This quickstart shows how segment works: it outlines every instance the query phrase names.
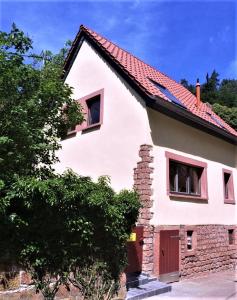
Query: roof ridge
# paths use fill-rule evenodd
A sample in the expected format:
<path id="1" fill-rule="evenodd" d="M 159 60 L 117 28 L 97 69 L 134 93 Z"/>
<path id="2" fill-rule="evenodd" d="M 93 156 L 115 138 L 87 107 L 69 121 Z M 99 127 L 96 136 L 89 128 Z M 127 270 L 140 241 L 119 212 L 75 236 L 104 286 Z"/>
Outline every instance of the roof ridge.
<path id="1" fill-rule="evenodd" d="M 121 50 L 125 52 L 135 58 L 142 63 L 145 64 L 156 72 L 158 72 L 170 80 L 171 80 L 177 84 L 181 85 L 182 87 L 188 91 L 191 95 L 195 97 L 195 95 L 184 87 L 181 83 L 170 77 L 163 72 L 155 68 L 155 67 L 148 63 L 144 61 L 138 57 L 127 50 L 126 50 L 122 48 L 117 44 L 110 40 L 104 36 L 100 34 L 99 35 L 100 37 L 111 43 L 115 46 L 119 48 Z M 98 35 L 94 30 L 90 29 L 90 28 L 83 25 L 82 26 L 81 24 L 80 29 L 85 30 L 91 34 L 90 31 Z"/>

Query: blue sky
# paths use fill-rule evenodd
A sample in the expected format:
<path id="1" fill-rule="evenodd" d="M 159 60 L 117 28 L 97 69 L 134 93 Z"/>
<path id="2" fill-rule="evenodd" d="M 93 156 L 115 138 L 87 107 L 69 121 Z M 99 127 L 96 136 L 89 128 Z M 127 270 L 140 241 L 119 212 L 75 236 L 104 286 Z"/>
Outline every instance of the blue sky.
<path id="1" fill-rule="evenodd" d="M 96 31 L 143 60 L 178 81 L 183 77 L 194 83 L 198 76 L 203 83 L 207 71 L 211 73 L 214 68 L 219 72 L 221 78 L 237 78 L 236 30 L 237 26 L 237 1 L 197 1 L 193 0 L 179 1 L 151 1 L 147 0 L 119 1 L 69 1 L 62 0 L 38 1 L 0 0 L 0 29 L 8 32 L 13 21 L 34 40 L 34 47 L 39 53 L 41 49 L 47 49 L 57 52 L 67 39 L 74 39 L 81 23 Z"/>

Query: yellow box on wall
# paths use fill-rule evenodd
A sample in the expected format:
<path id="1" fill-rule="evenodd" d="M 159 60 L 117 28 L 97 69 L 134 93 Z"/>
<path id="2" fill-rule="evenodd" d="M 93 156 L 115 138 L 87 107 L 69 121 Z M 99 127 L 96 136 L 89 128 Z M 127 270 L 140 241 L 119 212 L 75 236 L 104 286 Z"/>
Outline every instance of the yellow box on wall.
<path id="1" fill-rule="evenodd" d="M 136 240 L 136 233 L 131 233 L 129 237 L 128 242 L 135 242 Z"/>

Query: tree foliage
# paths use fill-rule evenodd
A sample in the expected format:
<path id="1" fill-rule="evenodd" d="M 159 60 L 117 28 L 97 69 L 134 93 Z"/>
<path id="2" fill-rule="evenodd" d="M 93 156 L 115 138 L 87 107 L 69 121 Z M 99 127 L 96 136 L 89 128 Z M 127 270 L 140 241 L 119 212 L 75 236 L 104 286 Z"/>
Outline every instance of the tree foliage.
<path id="1" fill-rule="evenodd" d="M 220 86 L 219 93 L 219 99 L 218 103 L 225 106 L 232 107 L 237 107 L 237 80 L 233 79 L 223 79 Z"/>
<path id="2" fill-rule="evenodd" d="M 232 108 L 225 106 L 223 106 L 217 103 L 216 103 L 211 107 L 213 107 L 213 111 L 217 114 L 224 120 L 233 128 L 237 131 L 237 107 L 232 107 Z"/>
<path id="3" fill-rule="evenodd" d="M 201 86 L 201 98 L 203 102 L 207 102 L 211 104 L 215 113 L 216 113 L 232 127 L 237 131 L 237 80 L 233 79 L 224 79 L 220 82 L 219 78 L 219 74 L 214 70 L 210 77 L 208 72 L 206 76 L 206 80 Z M 186 79 L 181 79 L 180 83 L 195 95 L 195 85 L 189 83 Z"/>
<path id="4" fill-rule="evenodd" d="M 115 289 L 118 282 L 118 276 L 125 266 L 126 258 L 125 243 L 138 214 L 139 204 L 137 194 L 133 191 L 124 190 L 116 194 L 110 186 L 106 177 L 101 177 L 96 183 L 87 177 L 81 177 L 71 172 L 60 175 L 53 174 L 53 164 L 57 161 L 56 152 L 60 147 L 59 141 L 72 125 L 81 123 L 83 119 L 80 106 L 72 99 L 72 89 L 61 80 L 63 61 L 67 52 L 67 48 L 62 49 L 57 56 L 46 50 L 39 55 L 33 53 L 32 40 L 14 25 L 10 33 L 0 32 L 0 111 L 1 115 L 0 126 L 0 230 L 1 234 L 0 247 L 0 266 L 6 269 L 12 265 L 24 267 L 31 274 L 37 289 L 41 290 L 47 299 L 53 299 L 61 283 L 69 287 L 70 282 L 79 288 L 85 299 L 90 299 L 93 289 L 98 300 L 106 294 L 110 297 Z M 87 278 L 96 271 L 99 279 L 95 284 L 91 282 L 82 283 L 81 274 L 89 274 Z"/>
<path id="5" fill-rule="evenodd" d="M 32 46 L 32 40 L 28 37 L 14 25 L 10 33 L 0 32 L 0 112 L 1 116 L 0 123 L 0 180 L 5 183 L 10 183 L 15 175 L 27 175 L 47 169 L 56 161 L 55 151 L 60 147 L 58 140 L 74 122 L 80 123 L 83 118 L 78 105 L 71 97 L 72 89 L 68 86 L 64 84 L 61 78 L 62 70 L 62 63 L 66 50 L 64 49 L 57 55 L 53 55 L 48 51 L 39 55 L 31 54 Z M 63 108 L 66 104 L 68 107 L 68 118 L 65 119 Z"/>
<path id="6" fill-rule="evenodd" d="M 207 102 L 208 102 L 211 104 L 217 102 L 218 100 L 219 79 L 219 75 L 214 69 L 210 77 L 209 76 L 208 72 L 206 76 L 206 81 L 205 83 L 201 85 L 201 93 L 202 101 Z"/>
<path id="7" fill-rule="evenodd" d="M 70 278 L 72 283 L 77 282 L 76 286 L 84 293 L 88 282 L 83 285 L 78 285 L 79 275 L 84 271 L 95 267 L 95 262 L 103 265 L 103 274 L 112 282 L 117 283 L 119 275 L 125 266 L 126 262 L 126 252 L 125 245 L 132 226 L 136 221 L 139 208 L 138 196 L 132 191 L 122 191 L 116 194 L 109 185 L 106 177 L 99 178 L 98 182 L 93 182 L 89 177 L 80 177 L 71 172 L 58 176 L 54 176 L 48 179 L 42 180 L 35 178 L 22 178 L 16 181 L 7 195 L 10 205 L 7 213 L 14 222 L 14 239 L 12 245 L 19 258 L 18 262 L 31 273 L 36 284 L 48 298 L 50 293 L 54 294 L 62 283 L 67 284 L 70 272 L 74 273 L 74 279 Z M 55 284 L 50 289 L 50 282 L 55 279 Z"/>
<path id="8" fill-rule="evenodd" d="M 191 84 L 185 79 L 181 79 L 180 82 L 182 85 L 192 93 L 195 94 L 195 86 Z"/>

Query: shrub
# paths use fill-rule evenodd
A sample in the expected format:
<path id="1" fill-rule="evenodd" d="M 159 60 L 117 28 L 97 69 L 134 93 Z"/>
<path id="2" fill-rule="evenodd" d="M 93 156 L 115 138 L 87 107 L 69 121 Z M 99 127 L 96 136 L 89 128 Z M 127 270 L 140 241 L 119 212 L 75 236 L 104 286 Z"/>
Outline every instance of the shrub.
<path id="1" fill-rule="evenodd" d="M 119 193 L 115 193 L 109 184 L 108 177 L 100 177 L 98 182 L 94 182 L 88 177 L 78 176 L 70 171 L 62 175 L 52 175 L 50 179 L 40 180 L 32 177 L 20 179 L 13 185 L 13 189 L 7 194 L 7 199 L 10 204 L 8 211 L 11 222 L 15 232 L 11 247 L 18 252 L 19 259 L 18 263 L 30 272 L 36 285 L 48 299 L 53 298 L 61 283 L 69 287 L 68 282 L 74 283 L 87 298 L 90 292 L 86 286 L 91 287 L 91 293 L 97 289 L 98 294 L 95 299 L 101 299 L 103 292 L 111 294 L 118 286 L 119 276 L 126 264 L 126 242 L 132 227 L 135 223 L 138 215 L 139 203 L 137 194 L 133 191 L 124 190 Z M 98 276 L 94 277 L 95 272 Z"/>

